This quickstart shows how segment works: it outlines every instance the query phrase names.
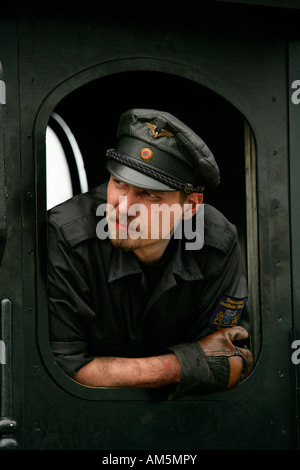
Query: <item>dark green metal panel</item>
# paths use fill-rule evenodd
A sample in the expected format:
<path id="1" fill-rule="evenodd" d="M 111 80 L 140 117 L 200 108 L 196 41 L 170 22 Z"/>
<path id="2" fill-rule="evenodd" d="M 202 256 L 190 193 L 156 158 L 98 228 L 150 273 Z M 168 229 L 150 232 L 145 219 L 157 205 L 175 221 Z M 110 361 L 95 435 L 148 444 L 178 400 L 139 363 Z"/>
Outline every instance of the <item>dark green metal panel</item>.
<path id="1" fill-rule="evenodd" d="M 6 89 L 1 62 L 0 64 L 0 264 L 3 255 L 6 238 L 6 200 L 5 177 L 5 161 L 4 154 L 5 156 L 4 147 L 4 113 L 6 97 Z"/>
<path id="2" fill-rule="evenodd" d="M 171 21 L 124 14 L 119 16 L 89 13 L 78 15 L 23 9 L 17 17 L 3 18 L 0 53 L 9 92 L 6 112 L 7 174 L 8 193 L 7 210 L 8 237 L 1 267 L 1 298 L 11 298 L 13 310 L 14 381 L 12 418 L 18 421 L 17 441 L 22 449 L 292 449 L 297 447 L 297 437 L 293 365 L 291 361 L 291 345 L 293 338 L 293 324 L 290 259 L 289 135 L 288 131 L 287 94 L 289 83 L 286 46 L 288 37 L 285 28 L 276 29 L 259 21 L 244 25 L 244 15 L 228 28 L 229 17 L 224 17 L 224 22 L 214 22 L 211 17 L 198 22 L 185 16 L 183 21 Z M 69 380 L 56 365 L 50 352 L 47 327 L 48 321 L 45 282 L 45 131 L 51 112 L 65 96 L 88 82 L 117 74 L 136 71 L 175 75 L 208 88 L 232 104 L 247 120 L 255 136 L 257 159 L 257 182 L 260 276 L 261 349 L 255 368 L 248 379 L 236 389 L 211 396 L 189 396 L 175 402 L 163 401 L 161 394 L 142 390 L 97 390 L 83 387 Z M 173 91 L 175 102 L 184 89 Z M 171 92 L 157 88 L 157 95 Z M 78 119 L 82 118 L 78 102 Z M 99 113 L 105 114 L 105 109 L 99 107 Z M 114 106 L 113 95 L 109 105 Z"/>
<path id="3" fill-rule="evenodd" d="M 201 34 L 189 33 L 185 25 L 175 32 L 170 25 L 144 23 L 142 32 L 135 21 L 127 21 L 121 30 L 115 21 L 99 19 L 93 32 L 88 24 L 64 21 L 63 25 L 47 18 L 32 19 L 20 21 L 20 42 L 21 110 L 25 111 L 22 121 L 23 168 L 33 166 L 30 136 L 38 108 L 40 112 L 34 129 L 36 164 L 40 169 L 40 144 L 45 127 L 45 110 L 54 95 L 48 95 L 54 88 L 61 93 L 60 82 L 66 88 L 72 74 L 77 86 L 89 79 L 121 70 L 144 69 L 160 71 L 164 68 L 172 73 L 180 73 L 214 89 L 235 104 L 246 116 L 253 128 L 257 144 L 261 253 L 262 319 L 263 341 L 261 355 L 254 371 L 247 382 L 238 389 L 218 396 L 205 398 L 192 397 L 184 399 L 180 403 L 148 402 L 143 394 L 89 390 L 67 382 L 48 363 L 48 370 L 39 366 L 37 351 L 26 344 L 28 362 L 33 365 L 25 378 L 25 422 L 31 425 L 31 432 L 26 433 L 25 446 L 39 447 L 63 446 L 70 448 L 171 448 L 175 443 L 179 448 L 290 447 L 294 446 L 293 417 L 293 394 L 289 352 L 291 333 L 291 303 L 290 299 L 287 164 L 287 129 L 282 126 L 286 85 L 285 52 L 283 41 L 278 35 L 266 40 L 256 32 L 256 42 L 237 31 L 225 35 L 221 28 L 201 27 Z M 37 316 L 40 336 L 46 334 L 46 307 L 42 284 L 38 282 L 39 290 Z M 28 216 L 24 230 L 24 239 L 32 237 L 33 210 L 27 202 Z M 53 413 L 49 413 L 38 399 L 42 391 L 51 396 Z M 45 350 L 45 337 L 38 339 L 44 361 L 51 361 Z M 28 339 L 35 326 L 33 319 L 25 324 L 25 334 Z M 66 422 L 72 435 L 63 441 L 59 440 Z M 233 424 L 225 436 L 224 410 Z M 24 185 L 29 186 L 31 182 L 30 172 L 24 172 Z M 32 275 L 31 265 L 27 262 L 26 283 Z M 62 387 L 50 386 L 51 374 Z M 88 421 L 90 429 L 88 435 L 81 430 Z M 260 437 L 254 437 L 257 426 L 261 430 Z M 272 357 L 276 357 L 276 367 L 270 365 Z M 280 201 L 279 209 L 274 207 L 274 200 Z M 278 348 L 288 354 L 277 355 Z M 145 37 L 144 29 L 153 32 Z M 271 159 L 276 150 L 279 158 Z M 248 429 L 242 432 L 246 420 Z M 79 51 L 77 36 L 81 38 Z M 251 74 L 251 83 L 245 79 Z M 280 403 L 274 396 L 281 396 Z M 30 303 L 28 294 L 24 300 Z"/>
<path id="4" fill-rule="evenodd" d="M 299 411 L 300 397 L 299 387 L 300 385 L 300 356 L 297 352 L 300 348 L 300 250 L 300 239 L 299 235 L 300 227 L 300 212 L 299 208 L 300 194 L 300 188 L 299 184 L 300 174 L 300 94 L 300 37 L 291 39 L 289 47 L 289 85 L 290 89 L 289 98 L 289 121 L 290 143 L 290 169 L 291 211 L 291 234 L 292 256 L 291 262 L 292 272 L 292 282 L 293 302 L 294 322 L 293 349 L 292 347 L 293 361 L 295 365 L 297 408 Z M 298 421 L 298 440 L 300 430 Z"/>
<path id="5" fill-rule="evenodd" d="M 6 230 L 6 241 L 0 268 L 1 334 L 5 342 L 6 358 L 7 363 L 1 366 L 2 381 L 1 386 L 1 426 L 2 448 L 18 445 L 23 433 L 11 436 L 11 431 L 18 428 L 13 423 L 17 422 L 22 431 L 23 401 L 23 359 L 24 355 L 23 342 L 22 281 L 22 252 L 20 180 L 19 103 L 18 68 L 17 31 L 17 24 L 15 15 L 6 14 L 1 15 L 0 24 L 0 58 L 3 70 L 3 76 L 6 86 L 6 97 L 4 126 L 4 139 L 1 144 L 5 159 L 2 167 L 5 171 L 1 183 L 5 182 L 5 188 L 1 187 L 1 195 L 5 194 Z"/>

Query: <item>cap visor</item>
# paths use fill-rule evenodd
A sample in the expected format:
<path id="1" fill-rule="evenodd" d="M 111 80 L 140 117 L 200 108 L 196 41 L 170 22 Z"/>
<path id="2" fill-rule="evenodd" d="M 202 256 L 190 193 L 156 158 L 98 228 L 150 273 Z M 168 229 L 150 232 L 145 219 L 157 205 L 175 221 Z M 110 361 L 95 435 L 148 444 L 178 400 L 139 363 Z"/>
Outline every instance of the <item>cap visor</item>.
<path id="1" fill-rule="evenodd" d="M 166 191 L 171 192 L 176 190 L 156 180 L 137 171 L 118 162 L 111 160 L 107 162 L 106 167 L 109 172 L 118 179 L 136 187 L 153 190 L 154 191 Z"/>

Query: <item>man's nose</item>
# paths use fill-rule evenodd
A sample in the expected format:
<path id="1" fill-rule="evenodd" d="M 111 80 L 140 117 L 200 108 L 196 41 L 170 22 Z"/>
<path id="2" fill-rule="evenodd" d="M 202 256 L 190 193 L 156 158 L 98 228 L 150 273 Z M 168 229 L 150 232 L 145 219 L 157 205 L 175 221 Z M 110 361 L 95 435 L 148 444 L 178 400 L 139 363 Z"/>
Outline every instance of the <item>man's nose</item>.
<path id="1" fill-rule="evenodd" d="M 130 190 L 126 192 L 127 193 L 119 197 L 119 207 L 118 207 L 120 215 L 128 215 L 129 208 L 133 205 L 135 200 L 135 196 L 134 191 L 130 189 Z"/>

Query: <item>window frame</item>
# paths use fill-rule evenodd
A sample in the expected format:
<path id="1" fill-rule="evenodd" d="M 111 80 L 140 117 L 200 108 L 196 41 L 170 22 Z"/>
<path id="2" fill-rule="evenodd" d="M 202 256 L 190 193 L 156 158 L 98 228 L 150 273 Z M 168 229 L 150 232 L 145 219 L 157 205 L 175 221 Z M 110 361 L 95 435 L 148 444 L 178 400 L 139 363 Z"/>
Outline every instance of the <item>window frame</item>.
<path id="1" fill-rule="evenodd" d="M 259 292 L 258 260 L 259 254 L 257 231 L 257 209 L 253 210 L 257 206 L 256 191 L 255 143 L 254 136 L 251 126 L 244 113 L 237 106 L 238 97 L 230 89 L 230 93 L 217 81 L 208 87 L 205 78 L 202 73 L 194 68 L 172 63 L 173 74 L 181 76 L 207 87 L 235 106 L 245 116 L 245 136 L 246 140 L 245 157 L 246 168 L 251 166 L 251 172 L 246 171 L 246 195 L 247 227 L 251 227 L 250 232 L 247 228 L 247 270 L 248 276 L 255 273 L 254 281 L 249 284 L 249 292 L 252 297 L 256 318 L 252 326 L 257 337 L 254 343 L 254 356 L 256 361 L 259 355 L 261 335 L 260 331 Z M 53 379 L 64 389 L 68 392 L 79 397 L 90 400 L 119 400 L 148 401 L 167 398 L 169 388 L 156 390 L 148 389 L 129 389 L 95 388 L 82 385 L 74 381 L 63 372 L 54 359 L 51 350 L 48 335 L 48 317 L 45 313 L 45 307 L 47 300 L 44 276 L 37 276 L 37 295 L 38 301 L 37 332 L 39 348 L 45 365 Z M 45 164 L 38 156 L 46 154 L 45 141 L 45 134 L 49 118 L 58 103 L 66 96 L 79 87 L 99 78 L 112 74 L 125 71 L 145 70 L 164 71 L 165 65 L 157 61 L 149 60 L 146 67 L 145 60 L 135 59 L 135 68 L 125 60 L 102 65 L 99 69 L 93 68 L 67 80 L 52 92 L 41 106 L 36 120 L 34 132 L 36 155 L 36 164 L 39 169 L 38 174 L 45 173 Z M 39 228 L 37 265 L 43 269 L 42 259 L 45 255 L 46 228 L 44 223 L 46 207 L 45 192 L 45 177 L 37 179 L 37 191 Z M 224 400 L 243 396 L 251 379 L 251 375 L 237 388 L 226 392 L 226 398 L 224 394 L 195 395 L 188 395 L 179 400 L 189 401 Z"/>

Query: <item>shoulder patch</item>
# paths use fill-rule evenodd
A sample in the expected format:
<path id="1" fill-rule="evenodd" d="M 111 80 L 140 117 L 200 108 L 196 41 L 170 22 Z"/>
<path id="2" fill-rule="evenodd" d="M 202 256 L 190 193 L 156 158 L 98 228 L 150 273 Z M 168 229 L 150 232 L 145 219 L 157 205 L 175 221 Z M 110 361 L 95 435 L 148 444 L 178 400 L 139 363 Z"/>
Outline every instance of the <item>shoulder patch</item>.
<path id="1" fill-rule="evenodd" d="M 232 327 L 238 325 L 243 308 L 248 298 L 236 298 L 224 295 L 219 298 L 217 306 L 213 314 L 210 319 L 209 325 L 211 329 L 217 330 L 221 328 Z"/>

